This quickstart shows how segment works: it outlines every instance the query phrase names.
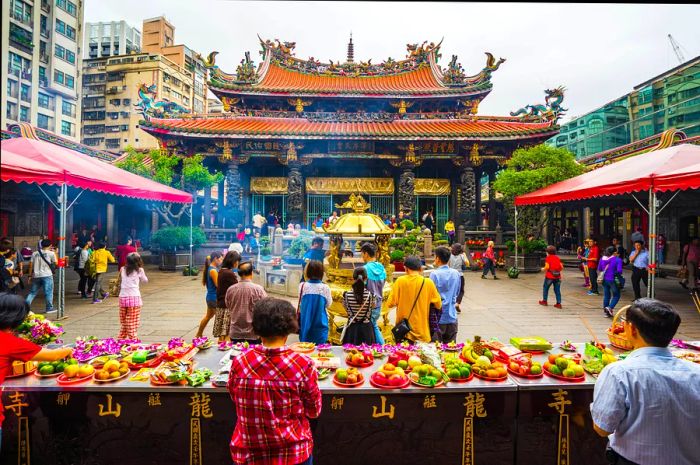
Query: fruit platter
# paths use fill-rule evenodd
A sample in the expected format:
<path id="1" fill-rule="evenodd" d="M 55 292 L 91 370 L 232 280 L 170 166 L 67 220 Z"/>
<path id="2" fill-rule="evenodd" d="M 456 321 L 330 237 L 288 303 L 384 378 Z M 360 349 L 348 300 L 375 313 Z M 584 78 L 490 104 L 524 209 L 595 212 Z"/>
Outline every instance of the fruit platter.
<path id="1" fill-rule="evenodd" d="M 331 374 L 332 370 L 328 368 L 319 368 L 317 367 L 318 380 L 320 381 L 328 378 Z"/>
<path id="2" fill-rule="evenodd" d="M 401 389 L 409 386 L 411 382 L 408 378 L 403 369 L 388 362 L 381 366 L 379 370 L 370 376 L 370 384 L 375 387 L 381 389 Z"/>
<path id="3" fill-rule="evenodd" d="M 156 367 L 161 363 L 162 359 L 157 350 L 150 350 L 145 349 L 141 350 L 137 350 L 130 353 L 121 360 L 126 362 L 131 369 L 152 368 Z"/>
<path id="4" fill-rule="evenodd" d="M 351 367 L 346 369 L 342 368 L 338 369 L 335 374 L 333 378 L 333 382 L 337 385 L 341 387 L 346 387 L 348 388 L 361 386 L 364 382 L 364 375 L 360 373 L 358 369 L 354 367 Z"/>
<path id="5" fill-rule="evenodd" d="M 179 360 L 175 361 L 167 362 L 164 363 L 154 370 L 150 377 L 151 384 L 156 385 L 163 385 L 186 384 L 187 382 L 186 377 L 193 372 L 193 365 L 191 361 Z"/>
<path id="6" fill-rule="evenodd" d="M 531 354 L 526 353 L 511 358 L 507 366 L 507 371 L 513 375 L 524 378 L 532 379 L 543 378 L 543 372 L 542 365 L 538 362 L 533 362 Z"/>
<path id="7" fill-rule="evenodd" d="M 424 387 L 431 388 L 443 385 L 449 378 L 444 372 L 428 364 L 416 365 L 408 377 L 411 383 L 420 387 Z"/>
<path id="8" fill-rule="evenodd" d="M 472 366 L 472 371 L 475 377 L 488 381 L 503 381 L 507 379 L 507 369 L 501 362 L 489 360 L 486 356 L 480 356 Z"/>
<path id="9" fill-rule="evenodd" d="M 689 350 L 681 350 L 673 351 L 672 354 L 674 356 L 681 359 L 700 364 L 700 353 Z"/>
<path id="10" fill-rule="evenodd" d="M 101 367 L 103 368 L 97 370 L 94 375 L 94 381 L 100 383 L 113 382 L 124 378 L 128 376 L 130 372 L 129 366 L 127 362 L 123 361 L 120 362 L 116 360 L 109 360 Z"/>
<path id="11" fill-rule="evenodd" d="M 479 357 L 485 356 L 490 361 L 494 361 L 494 353 L 482 342 L 481 337 L 476 335 L 473 342 L 466 342 L 461 352 L 461 356 L 464 361 L 473 365 Z"/>
<path id="12" fill-rule="evenodd" d="M 316 344 L 311 342 L 296 342 L 289 346 L 291 350 L 300 353 L 307 354 L 312 352 L 315 350 Z"/>
<path id="13" fill-rule="evenodd" d="M 77 384 L 92 379 L 96 370 L 91 364 L 71 364 L 65 366 L 63 373 L 56 378 L 57 385 L 68 385 Z"/>
<path id="14" fill-rule="evenodd" d="M 63 372 L 66 366 L 70 364 L 78 364 L 77 360 L 71 358 L 50 362 L 38 362 L 37 370 L 33 373 L 40 378 L 50 378 L 60 376 Z"/>
<path id="15" fill-rule="evenodd" d="M 585 380 L 585 374 L 583 366 L 581 364 L 581 358 L 579 354 L 555 354 L 550 354 L 547 362 L 544 363 L 543 368 L 545 373 L 549 376 L 556 379 L 572 382 L 581 382 Z"/>
<path id="16" fill-rule="evenodd" d="M 346 353 L 345 360 L 346 364 L 352 367 L 364 368 L 372 366 L 374 362 L 374 358 L 370 350 L 361 351 L 357 349 L 353 349 Z"/>
<path id="17" fill-rule="evenodd" d="M 451 382 L 463 383 L 469 381 L 473 378 L 471 366 L 454 354 L 448 354 L 450 355 L 444 358 L 444 370 Z"/>

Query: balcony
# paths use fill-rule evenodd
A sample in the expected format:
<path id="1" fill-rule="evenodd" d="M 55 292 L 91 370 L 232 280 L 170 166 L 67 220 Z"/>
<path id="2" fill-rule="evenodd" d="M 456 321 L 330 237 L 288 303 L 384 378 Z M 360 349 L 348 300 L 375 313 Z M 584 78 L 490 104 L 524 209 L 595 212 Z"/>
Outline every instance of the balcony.
<path id="1" fill-rule="evenodd" d="M 20 49 L 28 53 L 32 53 L 34 46 L 33 42 L 31 40 L 31 34 L 24 31 L 18 27 L 12 27 L 12 24 L 9 37 L 11 44 Z"/>
<path id="2" fill-rule="evenodd" d="M 127 86 L 114 86 L 116 87 L 111 87 L 105 91 L 105 94 L 116 94 L 125 91 L 127 88 Z"/>

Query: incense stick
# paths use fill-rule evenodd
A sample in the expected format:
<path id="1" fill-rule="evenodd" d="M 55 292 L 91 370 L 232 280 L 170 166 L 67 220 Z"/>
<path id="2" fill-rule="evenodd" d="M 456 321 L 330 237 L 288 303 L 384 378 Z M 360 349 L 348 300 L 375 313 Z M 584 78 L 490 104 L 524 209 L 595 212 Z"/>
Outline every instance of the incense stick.
<path id="1" fill-rule="evenodd" d="M 584 325 L 593 338 L 597 345 L 601 345 L 597 337 L 590 326 L 584 316 L 578 315 Z"/>

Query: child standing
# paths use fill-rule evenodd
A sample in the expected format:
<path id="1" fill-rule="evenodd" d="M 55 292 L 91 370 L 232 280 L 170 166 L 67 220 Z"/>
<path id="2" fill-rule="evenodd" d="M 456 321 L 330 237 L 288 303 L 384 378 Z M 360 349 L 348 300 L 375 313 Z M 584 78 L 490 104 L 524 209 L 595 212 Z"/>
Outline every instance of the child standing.
<path id="1" fill-rule="evenodd" d="M 550 244 L 546 249 L 547 255 L 544 267 L 541 271 L 545 271 L 545 277 L 543 285 L 543 300 L 539 301 L 539 305 L 547 306 L 548 295 L 550 287 L 554 285 L 554 291 L 557 303 L 553 307 L 560 309 L 562 308 L 561 301 L 562 299 L 560 289 L 563 266 L 561 260 L 556 254 L 556 247 Z"/>
<path id="2" fill-rule="evenodd" d="M 121 284 L 119 296 L 119 308 L 120 326 L 119 339 L 137 339 L 137 333 L 140 322 L 140 313 L 142 305 L 142 300 L 139 286 L 141 282 L 148 282 L 148 278 L 145 274 L 143 267 L 143 261 L 138 253 L 133 252 L 126 256 L 126 265 L 119 270 L 121 280 Z"/>
<path id="3" fill-rule="evenodd" d="M 94 278 L 95 282 L 93 296 L 93 304 L 102 302 L 102 300 L 107 298 L 109 294 L 102 289 L 102 277 L 107 271 L 108 267 L 108 263 L 115 263 L 116 261 L 115 257 L 107 250 L 104 242 L 99 242 L 91 257 L 95 264 L 96 274 Z"/>

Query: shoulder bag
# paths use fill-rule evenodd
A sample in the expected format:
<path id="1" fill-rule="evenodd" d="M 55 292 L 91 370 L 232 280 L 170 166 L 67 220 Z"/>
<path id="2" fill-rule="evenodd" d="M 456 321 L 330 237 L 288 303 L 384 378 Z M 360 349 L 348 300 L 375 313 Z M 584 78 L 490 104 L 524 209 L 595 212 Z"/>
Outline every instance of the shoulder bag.
<path id="1" fill-rule="evenodd" d="M 413 305 L 407 318 L 403 318 L 400 322 L 393 327 L 391 331 L 394 338 L 396 344 L 403 342 L 406 336 L 412 329 L 409 323 L 410 316 L 415 308 L 417 301 L 422 291 L 425 281 L 424 277 L 419 290 L 419 291 L 414 301 Z"/>
<path id="2" fill-rule="evenodd" d="M 119 271 L 116 279 L 110 279 L 109 284 L 109 294 L 115 296 L 119 296 L 121 288 L 122 278 L 122 273 L 126 273 L 126 267 L 122 267 Z"/>
<path id="3" fill-rule="evenodd" d="M 604 276 L 610 264 L 609 260 L 602 272 L 598 275 L 597 279 L 597 283 L 600 284 L 602 284 L 604 280 Z"/>
<path id="4" fill-rule="evenodd" d="M 37 252 L 43 261 L 48 265 L 50 269 L 52 274 L 54 274 L 57 268 L 56 263 L 52 262 L 49 262 L 44 255 L 41 250 L 37 251 Z"/>
<path id="5" fill-rule="evenodd" d="M 341 345 L 344 343 L 344 340 L 346 332 L 350 325 L 354 322 L 357 317 L 364 309 L 370 300 L 371 296 L 371 292 L 369 294 L 360 308 L 346 324 L 343 329 L 341 333 L 340 339 Z"/>

